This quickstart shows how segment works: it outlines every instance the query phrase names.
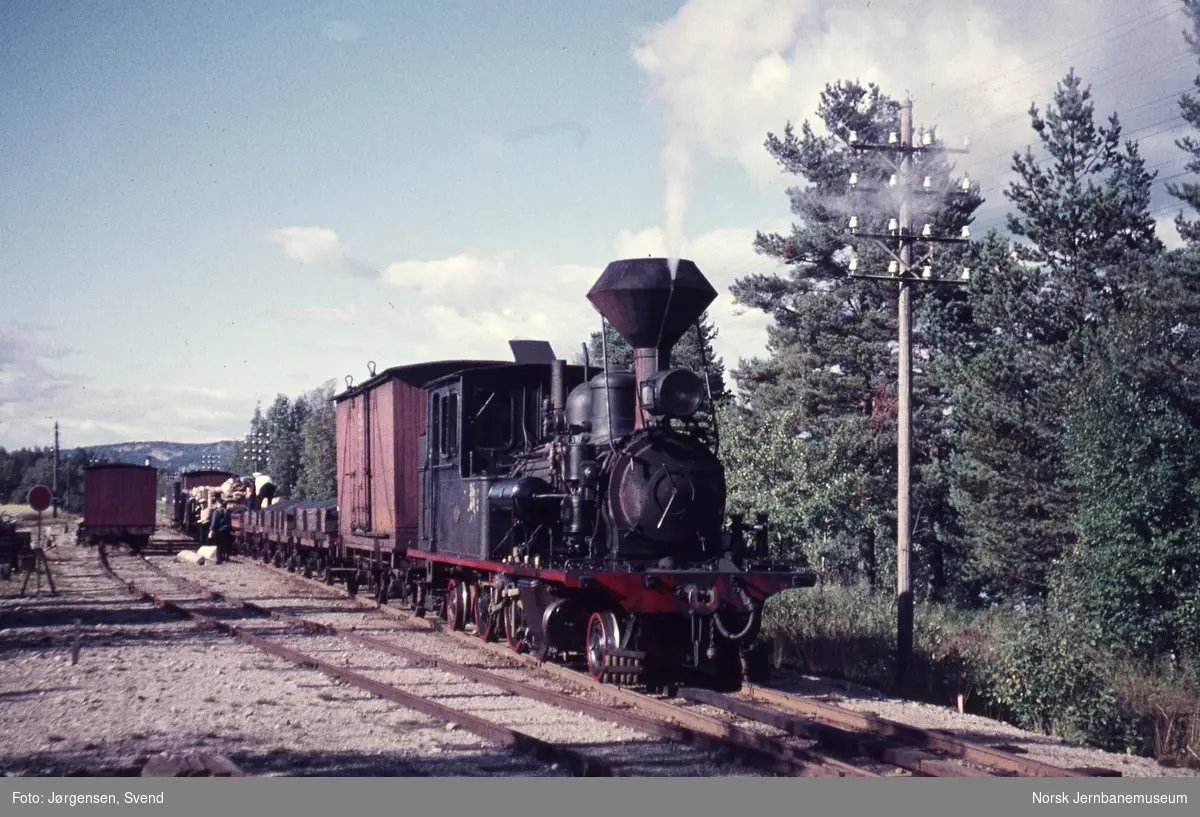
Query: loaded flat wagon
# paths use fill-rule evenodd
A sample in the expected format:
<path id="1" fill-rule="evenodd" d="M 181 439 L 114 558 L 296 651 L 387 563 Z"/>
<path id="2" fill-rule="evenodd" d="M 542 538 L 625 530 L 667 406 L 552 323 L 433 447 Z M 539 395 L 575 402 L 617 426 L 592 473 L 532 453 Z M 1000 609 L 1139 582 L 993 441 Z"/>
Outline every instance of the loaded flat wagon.
<path id="1" fill-rule="evenodd" d="M 188 535 L 201 537 L 205 534 L 204 527 L 207 523 L 207 503 L 205 499 L 207 492 L 202 490 L 219 488 L 230 479 L 237 476 L 231 472 L 217 469 L 204 469 L 181 473 L 179 501 L 183 509 L 175 512 L 179 519 L 178 526 Z"/>
<path id="2" fill-rule="evenodd" d="M 84 508 L 83 519 L 77 529 L 78 542 L 90 544 L 126 542 L 136 550 L 145 547 L 156 528 L 157 469 L 147 466 L 124 463 L 108 463 L 86 467 L 84 471 Z"/>

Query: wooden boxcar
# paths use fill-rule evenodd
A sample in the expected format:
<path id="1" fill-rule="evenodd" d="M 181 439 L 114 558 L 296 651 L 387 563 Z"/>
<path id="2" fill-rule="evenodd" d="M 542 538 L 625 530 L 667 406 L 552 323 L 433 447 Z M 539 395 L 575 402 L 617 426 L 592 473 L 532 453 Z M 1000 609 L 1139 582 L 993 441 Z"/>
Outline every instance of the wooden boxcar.
<path id="1" fill-rule="evenodd" d="M 138 550 L 147 544 L 156 527 L 157 470 L 152 467 L 123 463 L 108 463 L 86 467 L 84 471 L 84 508 L 83 519 L 77 530 L 77 538 L 90 544 L 125 542 Z"/>
<path id="2" fill-rule="evenodd" d="M 390 562 L 391 553 L 413 547 L 417 542 L 419 522 L 419 436 L 425 432 L 429 398 L 423 386 L 428 382 L 460 370 L 479 366 L 502 365 L 500 361 L 457 360 L 393 367 L 336 396 L 338 528 L 340 545 L 350 551 L 369 551 Z"/>

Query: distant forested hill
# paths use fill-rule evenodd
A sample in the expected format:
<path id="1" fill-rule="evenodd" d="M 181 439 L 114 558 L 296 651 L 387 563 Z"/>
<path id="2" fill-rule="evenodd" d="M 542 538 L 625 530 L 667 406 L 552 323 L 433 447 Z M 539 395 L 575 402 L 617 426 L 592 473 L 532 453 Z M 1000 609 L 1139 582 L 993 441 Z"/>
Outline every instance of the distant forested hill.
<path id="1" fill-rule="evenodd" d="M 151 465 L 162 471 L 173 472 L 204 467 L 224 468 L 233 447 L 233 441 L 221 441 L 210 443 L 195 444 L 156 441 L 152 442 L 132 442 L 88 447 L 89 456 L 95 459 L 142 464 L 147 457 L 151 458 Z"/>

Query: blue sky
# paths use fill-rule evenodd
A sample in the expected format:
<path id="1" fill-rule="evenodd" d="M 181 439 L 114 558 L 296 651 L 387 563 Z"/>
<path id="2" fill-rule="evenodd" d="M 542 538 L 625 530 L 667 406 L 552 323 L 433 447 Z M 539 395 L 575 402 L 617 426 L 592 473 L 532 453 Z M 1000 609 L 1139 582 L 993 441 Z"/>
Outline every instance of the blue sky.
<path id="1" fill-rule="evenodd" d="M 1071 64 L 1096 88 L 1098 114 L 1116 111 L 1164 177 L 1182 171 L 1176 101 L 1198 69 L 1179 33 L 1185 23 L 1176 2 L 1027 2 L 993 10 L 956 2 L 695 1 L 679 2 L 541 3 L 89 3 L 10 2 L 0 7 L 0 265 L 0 447 L 46 444 L 56 418 L 68 447 L 148 438 L 193 442 L 241 436 L 256 401 L 306 391 L 331 378 L 365 377 L 367 359 L 384 366 L 458 355 L 507 357 L 510 337 L 544 337 L 569 356 L 599 321 L 583 296 L 605 264 L 617 257 L 666 253 L 663 148 L 669 138 L 688 148 L 682 246 L 723 293 L 715 308 L 726 363 L 763 352 L 765 320 L 737 312 L 727 286 L 746 273 L 775 269 L 749 247 L 754 232 L 788 225 L 784 178 L 761 147 L 765 132 L 813 115 L 821 85 L 839 78 L 875 79 L 894 97 L 911 91 L 918 122 L 937 121 L 951 140 L 970 133 L 974 152 L 960 160 L 988 196 L 980 227 L 1001 223 L 1007 156 L 1030 140 L 1025 109 L 1046 99 Z M 1154 202 L 1164 223 L 1175 214 L 1161 189 Z"/>

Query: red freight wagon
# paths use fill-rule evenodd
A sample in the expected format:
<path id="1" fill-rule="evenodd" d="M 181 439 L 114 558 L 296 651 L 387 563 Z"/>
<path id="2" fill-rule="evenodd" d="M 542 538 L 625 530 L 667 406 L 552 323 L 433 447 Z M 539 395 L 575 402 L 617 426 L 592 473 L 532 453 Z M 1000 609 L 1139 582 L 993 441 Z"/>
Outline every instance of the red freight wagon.
<path id="1" fill-rule="evenodd" d="M 123 463 L 108 463 L 84 468 L 84 509 L 83 520 L 77 530 L 77 538 L 90 544 L 126 542 L 137 549 L 145 546 L 155 529 L 156 514 L 157 470 L 153 467 Z"/>
<path id="2" fill-rule="evenodd" d="M 418 445 L 420 435 L 425 432 L 428 398 L 423 384 L 462 369 L 496 364 L 496 362 L 463 360 L 410 365 L 390 368 L 336 397 L 336 436 L 338 515 L 339 537 L 342 545 L 386 553 L 416 545 L 419 507 Z"/>

